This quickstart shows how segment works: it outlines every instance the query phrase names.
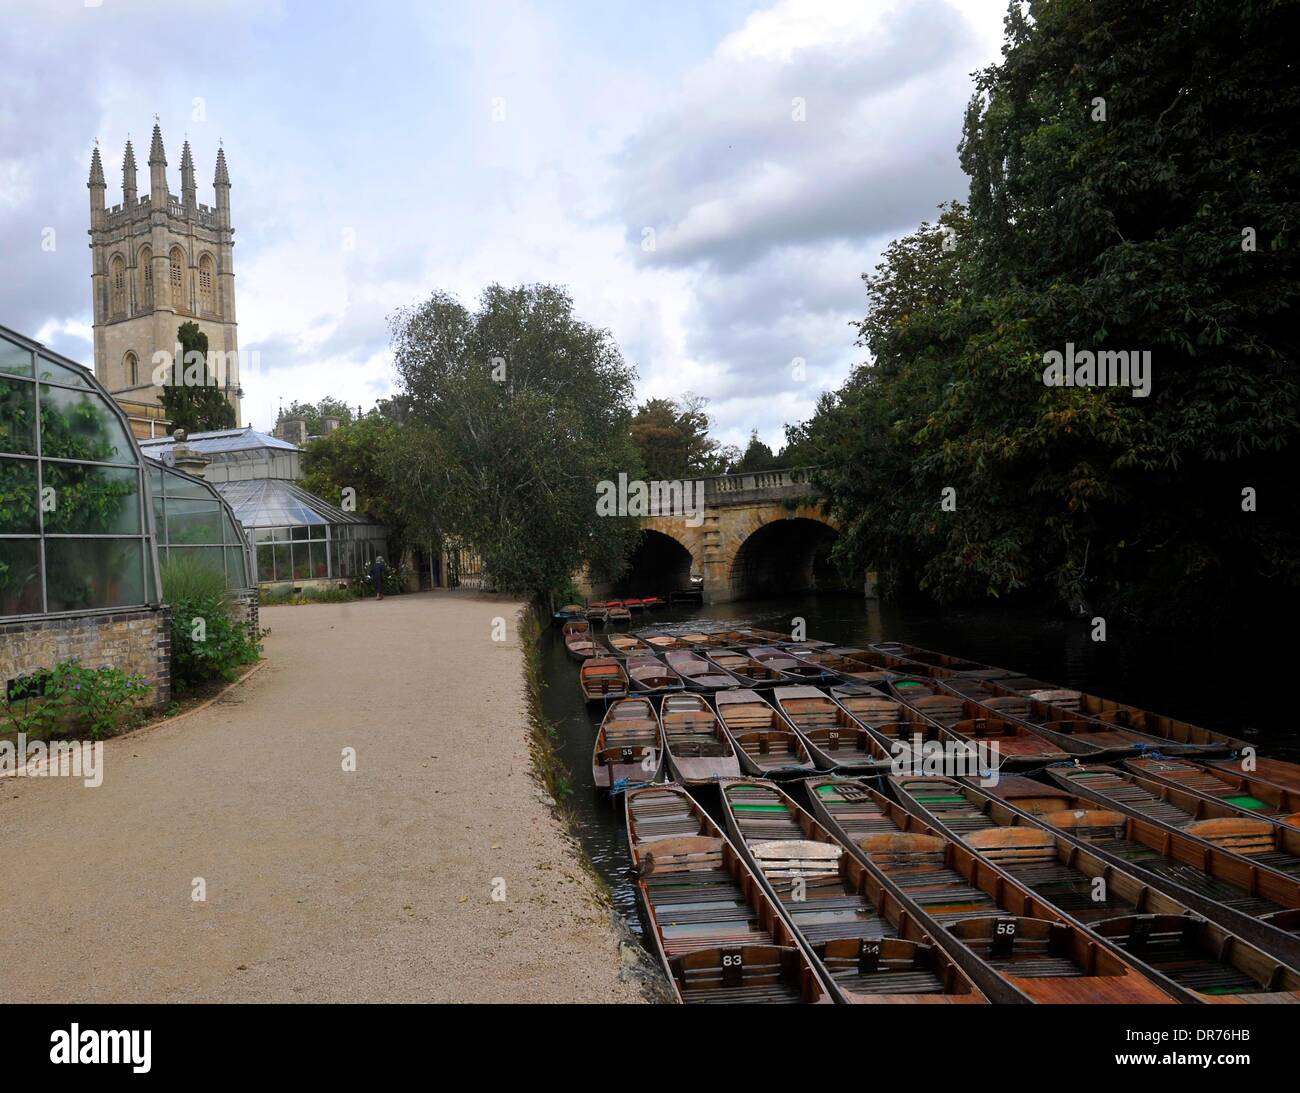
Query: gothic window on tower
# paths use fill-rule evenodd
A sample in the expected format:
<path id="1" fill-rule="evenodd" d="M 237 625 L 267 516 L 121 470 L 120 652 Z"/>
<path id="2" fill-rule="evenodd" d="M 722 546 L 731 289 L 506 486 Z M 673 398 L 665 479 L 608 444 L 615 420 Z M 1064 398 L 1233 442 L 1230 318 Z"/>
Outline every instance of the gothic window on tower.
<path id="1" fill-rule="evenodd" d="M 212 313 L 214 309 L 213 280 L 213 263 L 209 256 L 205 255 L 200 259 L 199 278 L 200 312 L 207 314 Z"/>
<path id="2" fill-rule="evenodd" d="M 125 276 L 125 263 L 119 254 L 112 259 L 110 276 L 111 292 L 111 313 L 115 316 L 125 315 L 126 309 Z"/>
<path id="3" fill-rule="evenodd" d="M 170 256 L 170 280 L 171 302 L 174 307 L 185 307 L 183 288 L 182 266 L 183 256 L 179 250 L 173 250 Z"/>
<path id="4" fill-rule="evenodd" d="M 139 381 L 138 374 L 138 358 L 134 352 L 128 352 L 124 359 L 124 375 L 127 384 L 131 386 L 137 385 Z"/>
<path id="5" fill-rule="evenodd" d="M 142 298 L 145 306 L 152 308 L 154 300 L 154 288 L 151 250 L 146 247 L 141 251 L 139 261 L 142 272 Z"/>

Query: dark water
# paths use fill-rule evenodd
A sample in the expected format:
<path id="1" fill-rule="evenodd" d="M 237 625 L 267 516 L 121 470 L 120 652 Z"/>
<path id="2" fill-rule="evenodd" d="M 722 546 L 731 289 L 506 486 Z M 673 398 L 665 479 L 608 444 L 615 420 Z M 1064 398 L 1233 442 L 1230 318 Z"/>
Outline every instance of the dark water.
<path id="1" fill-rule="evenodd" d="M 892 639 L 1000 666 L 1170 715 L 1257 743 L 1260 754 L 1300 762 L 1300 731 L 1289 714 L 1282 688 L 1288 674 L 1282 662 L 1290 647 L 1260 641 L 1257 646 L 1216 642 L 1212 619 L 1200 630 L 1169 638 L 1109 629 L 1106 642 L 1091 641 L 1089 620 L 1029 618 L 992 611 L 944 611 L 931 605 L 875 604 L 856 597 L 809 596 L 708 606 L 679 607 L 634 615 L 631 630 L 703 619 L 789 632 L 795 616 L 805 619 L 805 637 L 856 645 Z M 567 656 L 557 626 L 542 637 L 542 663 L 547 686 L 543 703 L 545 714 L 560 730 L 560 755 L 574 789 L 569 802 L 577 817 L 579 839 L 613 891 L 616 904 L 635 925 L 634 891 L 625 874 L 629 865 L 621 812 L 597 796 L 590 780 L 591 751 L 599 721 L 599 707 L 589 711 L 578 692 L 576 663 Z"/>

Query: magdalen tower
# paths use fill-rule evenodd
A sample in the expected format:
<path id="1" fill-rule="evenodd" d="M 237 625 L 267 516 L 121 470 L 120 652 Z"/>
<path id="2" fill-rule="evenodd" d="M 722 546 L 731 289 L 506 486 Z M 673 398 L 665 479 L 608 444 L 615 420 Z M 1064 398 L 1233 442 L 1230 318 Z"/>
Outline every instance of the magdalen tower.
<path id="1" fill-rule="evenodd" d="M 233 263 L 233 233 L 230 216 L 230 181 L 223 149 L 218 151 L 214 176 L 215 204 L 210 206 L 197 202 L 194 162 L 188 140 L 181 152 L 181 187 L 179 196 L 169 192 L 162 129 L 155 123 L 148 159 L 149 193 L 138 194 L 135 152 L 128 138 L 122 164 L 123 204 L 106 208 L 104 173 L 98 147 L 93 152 L 88 187 L 90 191 L 95 373 L 131 417 L 137 435 L 150 436 L 162 431 L 161 388 L 153 383 L 157 352 L 175 353 L 179 325 L 194 321 L 208 337 L 209 352 L 223 354 L 225 393 L 241 423 Z"/>

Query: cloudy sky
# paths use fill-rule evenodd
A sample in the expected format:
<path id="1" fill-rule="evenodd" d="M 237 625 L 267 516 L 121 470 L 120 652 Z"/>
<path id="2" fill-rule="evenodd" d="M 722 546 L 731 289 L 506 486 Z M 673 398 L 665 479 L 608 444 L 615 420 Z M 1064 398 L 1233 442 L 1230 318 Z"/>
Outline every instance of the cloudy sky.
<path id="1" fill-rule="evenodd" d="M 231 175 L 240 347 L 260 354 L 260 370 L 245 376 L 244 422 L 268 429 L 280 402 L 333 395 L 369 407 L 394 385 L 386 317 L 440 288 L 471 304 L 488 282 L 567 284 L 582 318 L 609 329 L 640 375 L 639 396 L 706 395 L 720 440 L 742 444 L 753 427 L 772 445 L 862 358 L 849 323 L 864 312 L 861 280 L 887 242 L 933 216 L 938 202 L 967 194 L 955 151 L 972 71 L 998 58 L 1005 0 L 713 0 L 709 3 L 527 2 L 353 3 L 240 0 L 5 0 L 0 37 L 0 185 L 0 322 L 91 364 L 87 175 L 91 147 L 100 140 L 111 205 L 121 201 L 121 151 L 129 133 L 136 145 L 142 195 L 148 189 L 147 146 L 155 112 L 161 117 L 172 193 L 179 191 L 180 143 L 188 135 L 196 157 L 200 201 L 210 204 L 214 157 L 223 140 Z"/>

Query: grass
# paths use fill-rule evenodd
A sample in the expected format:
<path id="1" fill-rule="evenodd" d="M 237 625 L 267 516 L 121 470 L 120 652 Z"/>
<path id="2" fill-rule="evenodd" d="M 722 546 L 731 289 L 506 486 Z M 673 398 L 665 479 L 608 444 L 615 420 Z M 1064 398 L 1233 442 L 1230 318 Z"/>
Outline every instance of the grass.
<path id="1" fill-rule="evenodd" d="M 160 567 L 165 600 L 169 603 L 187 602 L 194 603 L 214 599 L 228 607 L 229 598 L 223 571 L 192 555 L 172 553 L 162 562 Z"/>

